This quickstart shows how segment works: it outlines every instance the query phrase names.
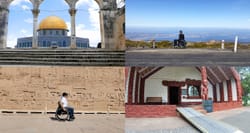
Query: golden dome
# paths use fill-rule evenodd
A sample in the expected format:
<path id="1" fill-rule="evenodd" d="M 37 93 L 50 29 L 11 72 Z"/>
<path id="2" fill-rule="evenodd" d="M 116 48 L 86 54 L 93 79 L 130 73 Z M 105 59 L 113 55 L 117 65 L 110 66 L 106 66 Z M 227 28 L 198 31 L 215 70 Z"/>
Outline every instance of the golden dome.
<path id="1" fill-rule="evenodd" d="M 48 30 L 55 29 L 59 30 L 57 29 L 62 30 L 68 30 L 67 26 L 64 20 L 56 16 L 50 16 L 48 17 L 47 17 L 40 22 L 38 30 Z"/>

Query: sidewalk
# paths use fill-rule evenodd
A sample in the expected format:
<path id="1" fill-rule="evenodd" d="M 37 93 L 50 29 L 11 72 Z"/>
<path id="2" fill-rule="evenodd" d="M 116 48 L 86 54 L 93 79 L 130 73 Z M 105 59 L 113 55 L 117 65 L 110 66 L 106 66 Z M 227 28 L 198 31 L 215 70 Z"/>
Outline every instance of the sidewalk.
<path id="1" fill-rule="evenodd" d="M 13 115 L 0 115 L 0 132 L 3 133 L 57 133 L 55 132 L 62 133 L 124 133 L 124 116 L 122 115 L 109 115 L 111 116 L 105 115 L 76 115 L 76 119 L 75 120 L 71 122 L 67 121 L 59 121 L 51 119 L 55 116 L 53 115 L 40 115 L 42 114 L 34 115 L 15 115 L 11 114 Z"/>
<path id="2" fill-rule="evenodd" d="M 140 119 L 134 118 L 126 118 L 125 121 L 125 133 L 198 133 L 198 131 L 188 123 L 181 118 L 179 117 L 169 117 L 165 118 L 138 118 Z"/>
<path id="3" fill-rule="evenodd" d="M 198 130 L 193 127 L 186 121 L 182 118 L 178 117 L 169 117 L 165 118 L 126 118 L 125 121 L 125 133 L 198 133 Z M 241 108 L 235 109 L 230 110 L 214 112 L 212 113 L 208 113 L 207 116 L 213 118 L 211 119 L 219 120 L 223 122 L 238 128 L 239 129 L 244 132 L 249 132 L 250 130 L 250 125 L 249 127 L 250 119 L 250 107 L 245 107 Z"/>

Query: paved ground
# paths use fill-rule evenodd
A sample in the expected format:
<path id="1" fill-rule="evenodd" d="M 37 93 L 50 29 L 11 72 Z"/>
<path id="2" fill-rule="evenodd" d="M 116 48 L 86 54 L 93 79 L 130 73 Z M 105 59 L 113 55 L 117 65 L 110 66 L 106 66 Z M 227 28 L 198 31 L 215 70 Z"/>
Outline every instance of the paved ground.
<path id="1" fill-rule="evenodd" d="M 126 51 L 126 66 L 180 66 L 192 66 L 197 65 L 195 66 L 208 65 L 214 65 L 241 66 L 250 66 L 250 51 L 248 50 L 240 50 L 236 53 L 232 52 L 232 50 L 222 50 L 224 51 L 217 49 L 131 49 Z"/>
<path id="2" fill-rule="evenodd" d="M 55 132 L 62 133 L 124 133 L 124 116 L 122 115 L 109 115 L 111 116 L 105 115 L 76 115 L 76 120 L 72 122 L 66 121 L 58 121 L 53 119 L 55 115 L 40 115 L 42 114 L 32 115 L 15 115 L 11 114 L 13 115 L 0 115 L 0 132 L 3 133 L 57 133 Z"/>
<path id="3" fill-rule="evenodd" d="M 239 128 L 242 131 L 246 133 L 250 131 L 250 107 L 246 107 L 242 108 L 236 109 L 225 111 L 223 111 L 215 112 L 207 115 L 209 116 L 213 117 L 212 118 L 220 120 L 224 122 L 232 125 Z"/>
<path id="4" fill-rule="evenodd" d="M 170 117 L 168 118 L 139 118 L 141 119 L 133 118 L 126 118 L 125 121 L 125 133 L 194 133 L 199 132 L 187 122 L 181 118 L 177 117 Z M 222 121 L 223 122 L 234 126 L 238 128 L 242 131 L 246 133 L 250 131 L 250 125 L 249 127 L 250 119 L 250 107 L 243 107 L 245 108 L 241 108 L 230 110 L 215 112 L 207 114 L 210 118 Z"/>
<path id="5" fill-rule="evenodd" d="M 198 131 L 181 118 L 177 117 L 169 117 L 167 118 L 142 118 L 138 119 L 134 118 L 126 118 L 125 123 L 125 133 L 198 133 Z"/>

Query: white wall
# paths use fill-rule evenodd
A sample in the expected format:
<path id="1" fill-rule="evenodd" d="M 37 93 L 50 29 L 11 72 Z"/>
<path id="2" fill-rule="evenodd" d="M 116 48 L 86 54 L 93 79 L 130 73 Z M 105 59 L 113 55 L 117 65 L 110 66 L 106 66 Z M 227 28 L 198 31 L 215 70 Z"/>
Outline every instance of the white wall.
<path id="1" fill-rule="evenodd" d="M 215 98 L 213 96 L 213 86 L 209 81 L 208 83 L 208 98 L 213 98 L 211 99 Z"/>
<path id="2" fill-rule="evenodd" d="M 224 101 L 228 101 L 228 95 L 227 82 L 225 81 L 223 81 L 223 85 L 224 93 Z"/>
<path id="3" fill-rule="evenodd" d="M 201 80 L 201 75 L 199 71 L 194 67 L 165 67 L 163 68 L 149 77 L 145 82 L 145 92 L 144 99 L 146 102 L 146 98 L 149 97 L 162 97 L 163 101 L 164 102 L 168 102 L 168 90 L 167 86 L 163 86 L 162 83 L 163 80 L 172 81 L 184 81 L 188 78 L 190 79 Z M 182 102 L 195 101 L 200 101 L 200 99 L 196 100 L 197 99 L 182 99 Z M 186 89 L 186 85 L 185 87 L 182 87 L 182 89 Z"/>
<path id="4" fill-rule="evenodd" d="M 149 97 L 162 97 L 163 102 L 166 103 L 168 102 L 168 90 L 167 86 L 163 86 L 162 84 L 162 80 L 156 79 L 146 79 L 145 84 L 144 99 L 145 103 L 146 102 L 146 98 Z"/>
<path id="5" fill-rule="evenodd" d="M 231 81 L 232 91 L 232 99 L 233 101 L 237 101 L 237 91 L 236 82 L 232 77 Z"/>
<path id="6" fill-rule="evenodd" d="M 220 88 L 219 83 L 216 83 L 216 91 L 217 97 L 217 101 L 221 101 L 220 92 Z"/>

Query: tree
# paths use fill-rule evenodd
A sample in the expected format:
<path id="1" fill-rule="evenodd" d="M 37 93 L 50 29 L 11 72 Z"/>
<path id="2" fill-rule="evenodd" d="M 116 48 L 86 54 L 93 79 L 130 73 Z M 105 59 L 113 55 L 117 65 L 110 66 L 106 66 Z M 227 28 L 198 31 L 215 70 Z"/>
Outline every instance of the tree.
<path id="1" fill-rule="evenodd" d="M 250 100 L 250 67 L 239 67 L 237 68 L 236 68 L 239 73 L 241 78 L 241 82 L 243 90 L 243 105 L 248 105 L 248 101 Z"/>

